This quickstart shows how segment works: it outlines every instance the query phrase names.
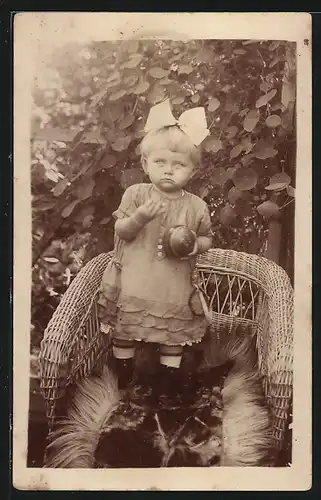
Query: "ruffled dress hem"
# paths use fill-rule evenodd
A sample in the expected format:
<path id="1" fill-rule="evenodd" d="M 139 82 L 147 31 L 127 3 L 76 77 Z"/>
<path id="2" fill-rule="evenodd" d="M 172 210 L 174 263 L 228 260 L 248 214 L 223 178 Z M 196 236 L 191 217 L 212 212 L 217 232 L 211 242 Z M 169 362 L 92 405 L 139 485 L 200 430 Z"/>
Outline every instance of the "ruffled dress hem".
<path id="1" fill-rule="evenodd" d="M 190 345 L 201 341 L 204 336 L 206 328 L 206 320 L 200 309 L 200 314 L 196 316 L 192 314 L 191 310 L 189 306 L 177 304 L 164 304 L 134 297 L 129 297 L 121 296 L 118 290 L 111 286 L 106 299 L 106 287 L 103 295 L 101 294 L 98 302 L 102 327 L 102 331 L 109 331 L 111 326 L 113 329 L 113 335 L 120 339 L 142 341 L 165 344 L 166 345 Z"/>

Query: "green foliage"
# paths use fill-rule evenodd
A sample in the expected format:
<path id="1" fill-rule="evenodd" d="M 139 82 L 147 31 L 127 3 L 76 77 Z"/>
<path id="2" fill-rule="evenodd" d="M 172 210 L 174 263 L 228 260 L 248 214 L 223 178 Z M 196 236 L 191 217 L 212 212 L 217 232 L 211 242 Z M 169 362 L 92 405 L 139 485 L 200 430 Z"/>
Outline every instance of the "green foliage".
<path id="1" fill-rule="evenodd" d="M 295 138 L 293 128 L 295 84 L 288 61 L 293 57 L 293 46 L 287 42 L 203 41 L 178 42 L 157 40 L 158 41 L 96 42 L 86 47 L 71 43 L 56 51 L 47 65 L 43 86 L 40 73 L 34 91 L 33 127 L 35 135 L 32 145 L 34 276 L 34 312 L 39 309 L 39 297 L 49 290 L 59 295 L 85 260 L 100 252 L 110 250 L 113 245 L 113 224 L 111 214 L 120 201 L 121 192 L 131 184 L 145 181 L 141 168 L 138 147 L 150 107 L 166 98 L 170 98 L 174 113 L 177 117 L 185 110 L 197 105 L 205 107 L 211 135 L 204 142 L 203 166 L 189 188 L 208 202 L 212 215 L 215 246 L 227 247 L 255 253 L 262 253 L 266 239 L 267 221 L 272 217 L 280 217 L 284 208 L 293 198 Z M 59 136 L 49 130 L 59 126 Z M 75 248 L 81 249 L 79 258 Z"/>

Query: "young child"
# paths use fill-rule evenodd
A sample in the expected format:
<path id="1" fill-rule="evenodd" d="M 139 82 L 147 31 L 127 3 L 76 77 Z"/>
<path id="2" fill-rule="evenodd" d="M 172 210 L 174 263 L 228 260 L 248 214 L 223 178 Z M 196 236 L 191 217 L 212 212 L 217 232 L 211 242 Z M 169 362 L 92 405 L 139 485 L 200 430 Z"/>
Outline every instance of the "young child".
<path id="1" fill-rule="evenodd" d="M 114 255 L 102 278 L 100 303 L 103 307 L 101 318 L 101 329 L 107 333 L 113 324 L 113 353 L 119 364 L 119 387 L 124 389 L 131 378 L 136 341 L 159 343 L 160 358 L 159 377 L 174 375 L 180 365 L 184 346 L 201 341 L 206 329 L 205 315 L 194 315 L 189 306 L 189 300 L 194 289 L 191 281 L 197 254 L 207 251 L 212 245 L 210 215 L 206 203 L 200 198 L 183 190 L 201 162 L 199 145 L 208 134 L 204 108 L 195 108 L 183 113 L 178 123 L 171 113 L 169 102 L 166 101 L 152 108 L 145 129 L 147 133 L 141 144 L 142 167 L 151 181 L 130 186 L 124 193 L 119 207 L 115 213 L 115 242 Z M 163 246 L 163 237 L 167 229 L 177 225 L 185 225 L 196 234 L 195 247 L 186 259 L 167 258 Z M 194 300 L 200 301 L 196 293 Z"/>

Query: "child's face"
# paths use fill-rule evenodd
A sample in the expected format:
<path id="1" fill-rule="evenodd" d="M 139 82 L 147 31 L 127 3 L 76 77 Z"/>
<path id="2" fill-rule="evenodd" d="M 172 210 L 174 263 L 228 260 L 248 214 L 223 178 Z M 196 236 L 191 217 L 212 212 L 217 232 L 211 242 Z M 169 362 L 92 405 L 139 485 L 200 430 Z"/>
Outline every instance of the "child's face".
<path id="1" fill-rule="evenodd" d="M 179 190 L 183 188 L 194 174 L 195 168 L 191 158 L 186 153 L 174 152 L 167 149 L 158 149 L 152 151 L 144 161 L 143 167 L 145 171 L 149 176 L 152 183 L 161 190 L 167 192 L 171 192 Z"/>

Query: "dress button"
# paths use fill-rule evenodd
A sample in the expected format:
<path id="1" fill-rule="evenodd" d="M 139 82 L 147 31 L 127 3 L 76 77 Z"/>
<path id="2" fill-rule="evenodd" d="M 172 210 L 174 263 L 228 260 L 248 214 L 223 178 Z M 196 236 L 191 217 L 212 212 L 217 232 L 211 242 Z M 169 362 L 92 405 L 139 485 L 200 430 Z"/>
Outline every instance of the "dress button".
<path id="1" fill-rule="evenodd" d="M 163 246 L 164 245 L 160 244 L 156 247 L 161 250 L 162 250 Z"/>
<path id="2" fill-rule="evenodd" d="M 158 251 L 157 253 L 158 257 L 162 257 L 163 256 L 163 252 L 162 251 Z"/>

